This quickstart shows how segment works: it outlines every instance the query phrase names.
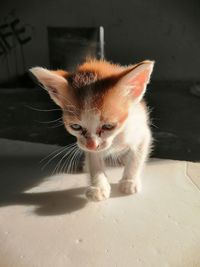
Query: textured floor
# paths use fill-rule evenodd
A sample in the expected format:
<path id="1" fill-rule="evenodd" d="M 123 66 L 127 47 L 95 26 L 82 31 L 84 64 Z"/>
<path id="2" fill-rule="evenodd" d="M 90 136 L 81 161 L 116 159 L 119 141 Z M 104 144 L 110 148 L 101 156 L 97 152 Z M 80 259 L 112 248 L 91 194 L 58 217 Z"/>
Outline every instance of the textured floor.
<path id="1" fill-rule="evenodd" d="M 87 266 L 92 267 L 187 267 L 200 267 L 200 163 L 194 163 L 166 160 L 152 160 L 147 164 L 143 176 L 143 189 L 141 193 L 133 196 L 124 196 L 119 193 L 117 187 L 117 182 L 120 178 L 122 169 L 113 169 L 108 171 L 112 188 L 112 194 L 109 200 L 97 203 L 88 203 L 84 196 L 84 192 L 87 185 L 87 179 L 85 174 L 49 176 L 50 170 L 42 171 L 39 162 L 42 157 L 56 148 L 34 144 L 10 143 L 5 140 L 1 140 L 0 191 L 0 267 L 83 267 Z"/>

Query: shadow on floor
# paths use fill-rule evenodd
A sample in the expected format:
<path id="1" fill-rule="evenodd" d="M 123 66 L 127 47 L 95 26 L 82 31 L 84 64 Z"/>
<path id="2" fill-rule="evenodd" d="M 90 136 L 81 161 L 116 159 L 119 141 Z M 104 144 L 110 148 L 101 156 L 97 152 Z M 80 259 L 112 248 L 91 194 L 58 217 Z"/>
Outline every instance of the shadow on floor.
<path id="1" fill-rule="evenodd" d="M 34 213 L 40 216 L 50 216 L 69 213 L 79 210 L 85 207 L 88 202 L 84 195 L 85 187 L 66 189 L 66 190 L 43 192 L 24 192 L 38 185 L 48 178 L 45 177 L 50 177 L 51 173 L 50 168 L 46 171 L 42 171 L 39 163 L 40 159 L 36 158 L 26 157 L 8 157 L 1 160 L 0 173 L 0 207 L 4 206 L 13 205 L 31 205 L 35 206 Z M 117 184 L 111 184 L 112 192 L 111 197 L 119 197 L 124 196 L 118 190 Z"/>

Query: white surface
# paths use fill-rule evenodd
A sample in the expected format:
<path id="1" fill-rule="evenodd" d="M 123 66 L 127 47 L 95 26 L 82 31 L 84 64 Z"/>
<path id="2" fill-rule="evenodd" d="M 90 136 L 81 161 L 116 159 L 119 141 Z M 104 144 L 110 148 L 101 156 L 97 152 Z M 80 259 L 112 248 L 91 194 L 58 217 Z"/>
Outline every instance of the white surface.
<path id="1" fill-rule="evenodd" d="M 0 267 L 83 267 L 87 266 L 96 267 L 133 267 L 189 267 L 200 266 L 200 193 L 198 189 L 186 174 L 187 162 L 164 160 L 155 160 L 147 164 L 143 177 L 143 191 L 137 195 L 123 196 L 118 192 L 116 183 L 120 179 L 121 169 L 114 169 L 108 172 L 112 186 L 112 194 L 110 199 L 102 202 L 94 203 L 88 203 L 84 195 L 87 179 L 85 174 L 67 175 L 59 175 L 45 180 L 40 184 L 23 192 L 11 193 L 11 200 L 2 197 L 0 212 Z"/>

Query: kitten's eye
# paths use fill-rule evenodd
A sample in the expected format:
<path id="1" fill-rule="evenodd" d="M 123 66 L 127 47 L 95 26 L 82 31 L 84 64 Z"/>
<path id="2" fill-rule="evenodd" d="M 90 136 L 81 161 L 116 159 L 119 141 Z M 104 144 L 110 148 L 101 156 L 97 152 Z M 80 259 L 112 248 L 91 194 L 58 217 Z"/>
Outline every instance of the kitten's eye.
<path id="1" fill-rule="evenodd" d="M 104 124 L 102 127 L 103 130 L 113 130 L 116 126 L 117 125 L 111 124 Z"/>
<path id="2" fill-rule="evenodd" d="M 71 124 L 70 126 L 73 130 L 78 131 L 82 130 L 82 127 L 78 124 Z"/>

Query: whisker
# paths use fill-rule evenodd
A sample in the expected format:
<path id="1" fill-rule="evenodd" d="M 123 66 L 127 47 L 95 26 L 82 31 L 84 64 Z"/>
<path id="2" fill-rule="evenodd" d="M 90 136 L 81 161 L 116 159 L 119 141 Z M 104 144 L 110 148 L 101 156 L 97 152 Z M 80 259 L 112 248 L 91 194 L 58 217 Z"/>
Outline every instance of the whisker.
<path id="1" fill-rule="evenodd" d="M 156 128 L 160 128 L 152 122 L 150 122 L 150 126 L 151 125 Z"/>
<path id="2" fill-rule="evenodd" d="M 31 106 L 25 105 L 25 107 L 26 107 L 33 110 L 38 111 L 44 112 L 42 111 L 46 112 L 59 111 L 57 110 L 61 111 L 61 108 L 53 109 L 39 109 Z"/>
<path id="3" fill-rule="evenodd" d="M 76 149 L 76 142 L 71 148 L 70 146 L 70 150 L 68 147 L 68 150 L 63 156 L 57 164 L 52 173 L 53 174 L 60 172 L 59 171 L 60 166 L 64 158 L 66 158 L 69 154 L 70 156 L 70 153 Z"/>
<path id="4" fill-rule="evenodd" d="M 73 145 L 75 144 L 73 143 L 71 144 L 69 144 L 63 147 L 59 147 L 59 148 L 52 152 L 48 155 L 46 156 L 41 160 L 40 159 L 40 163 L 47 159 L 48 158 L 53 154 L 60 150 L 64 150 L 64 149 L 72 146 Z"/>
<path id="5" fill-rule="evenodd" d="M 76 170 L 77 160 L 78 156 L 80 152 L 79 153 L 79 149 L 76 150 L 73 160 L 72 171 L 74 174 Z"/>
<path id="6" fill-rule="evenodd" d="M 71 144 L 66 146 L 63 148 L 63 149 L 51 158 L 50 158 L 46 164 L 42 167 L 42 170 L 54 159 L 59 155 L 65 151 L 67 149 L 73 145 Z M 50 157 L 49 155 L 48 157 Z"/>
<path id="7" fill-rule="evenodd" d="M 59 124 L 52 126 L 47 127 L 49 128 L 55 128 L 60 127 L 64 125 L 61 121 Z"/>
<path id="8" fill-rule="evenodd" d="M 45 169 L 48 164 L 49 166 L 50 161 L 51 163 L 53 159 L 54 159 L 62 153 L 63 153 L 65 149 L 64 149 L 58 153 L 51 158 L 42 168 L 43 171 Z"/>
<path id="9" fill-rule="evenodd" d="M 83 154 L 83 151 L 82 150 L 78 148 L 78 153 L 76 159 L 76 165 L 75 163 L 76 172 L 78 169 L 78 165 L 80 162 L 81 158 Z"/>
<path id="10" fill-rule="evenodd" d="M 67 169 L 67 173 L 70 173 L 71 171 L 73 160 L 74 157 L 77 151 L 77 146 L 76 148 L 71 155 L 68 165 L 67 167 L 66 165 Z"/>
<path id="11" fill-rule="evenodd" d="M 46 121 L 35 121 L 39 123 L 46 124 L 53 123 L 58 121 L 62 121 L 62 117 L 60 117 L 54 120 Z"/>
<path id="12" fill-rule="evenodd" d="M 71 172 L 71 168 L 73 160 L 73 158 L 77 150 L 75 149 L 71 155 L 70 154 L 68 165 L 66 165 L 67 169 L 67 173 L 70 173 Z"/>
<path id="13" fill-rule="evenodd" d="M 66 159 L 61 169 L 61 171 L 65 172 L 65 165 L 66 165 L 71 162 L 71 160 L 76 152 L 77 148 L 77 147 L 78 146 L 74 147 L 74 149 L 70 151 L 70 152 L 66 158 Z"/>
<path id="14" fill-rule="evenodd" d="M 41 163 L 48 158 L 53 154 L 60 150 L 63 150 L 65 148 L 61 147 L 52 152 L 48 155 L 46 156 L 41 160 L 40 159 L 40 163 Z"/>
<path id="15" fill-rule="evenodd" d="M 47 112 L 60 111 L 69 111 L 69 109 L 65 108 L 67 109 L 63 108 L 62 109 L 60 108 L 46 109 L 40 109 L 32 106 L 26 105 L 24 105 L 25 107 L 35 111 L 43 112 Z M 68 107 L 67 105 L 64 106 Z M 69 106 L 70 108 L 71 106 L 72 105 Z"/>

